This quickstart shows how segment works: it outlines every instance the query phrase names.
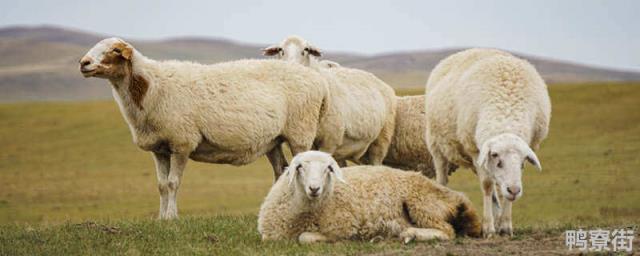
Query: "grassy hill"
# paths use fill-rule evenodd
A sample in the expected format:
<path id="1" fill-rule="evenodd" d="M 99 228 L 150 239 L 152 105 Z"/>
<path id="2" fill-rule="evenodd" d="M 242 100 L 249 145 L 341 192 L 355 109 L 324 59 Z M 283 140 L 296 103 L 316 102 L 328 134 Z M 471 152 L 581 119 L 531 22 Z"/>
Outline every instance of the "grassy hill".
<path id="1" fill-rule="evenodd" d="M 50 26 L 39 27 L 12 27 L 0 28 L 0 95 L 0 101 L 43 100 L 68 100 L 111 99 L 110 85 L 105 81 L 97 79 L 84 79 L 78 71 L 77 60 L 99 40 L 108 36 Z M 442 58 L 462 49 L 443 49 L 437 50 L 388 53 L 372 56 L 344 53 L 327 52 L 326 58 L 338 61 L 345 66 L 363 69 L 372 72 L 394 87 L 422 87 L 430 71 Z M 160 59 L 177 59 L 211 63 L 247 58 L 261 58 L 260 51 L 265 45 L 241 43 L 223 39 L 183 37 L 152 41 L 129 39 L 135 47 L 149 57 Z M 545 79 L 549 82 L 620 81 L 640 81 L 640 73 L 590 67 L 558 60 L 554 60 L 516 53 L 534 63 Z"/>

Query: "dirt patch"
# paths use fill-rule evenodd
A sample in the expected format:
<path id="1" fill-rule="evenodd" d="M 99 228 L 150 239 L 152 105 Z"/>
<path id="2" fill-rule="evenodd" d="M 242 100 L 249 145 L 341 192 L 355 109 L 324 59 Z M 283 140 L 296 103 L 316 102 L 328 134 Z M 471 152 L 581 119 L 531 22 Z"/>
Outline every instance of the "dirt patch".
<path id="1" fill-rule="evenodd" d="M 423 243 L 410 244 L 405 248 L 399 250 L 373 254 L 374 255 L 405 255 L 408 253 L 412 255 L 576 255 L 587 254 L 587 251 L 582 251 L 575 249 L 570 251 L 565 245 L 565 237 L 563 231 L 532 231 L 531 233 L 523 234 L 519 234 L 514 237 L 496 237 L 489 239 L 473 239 L 467 238 L 448 241 L 438 241 Z M 633 243 L 633 252 L 630 254 L 638 254 L 640 247 L 639 239 L 637 233 Z"/>

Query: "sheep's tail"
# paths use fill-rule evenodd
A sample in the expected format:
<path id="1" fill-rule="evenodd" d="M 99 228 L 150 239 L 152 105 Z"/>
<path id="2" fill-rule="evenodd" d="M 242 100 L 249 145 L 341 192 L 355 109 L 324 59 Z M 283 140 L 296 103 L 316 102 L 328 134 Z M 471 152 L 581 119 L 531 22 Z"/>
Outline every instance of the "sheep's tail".
<path id="1" fill-rule="evenodd" d="M 465 200 L 463 200 L 457 205 L 453 216 L 450 221 L 450 222 L 454 229 L 457 236 L 464 236 L 475 237 L 477 238 L 482 236 L 482 224 L 479 216 L 469 200 L 465 198 Z"/>

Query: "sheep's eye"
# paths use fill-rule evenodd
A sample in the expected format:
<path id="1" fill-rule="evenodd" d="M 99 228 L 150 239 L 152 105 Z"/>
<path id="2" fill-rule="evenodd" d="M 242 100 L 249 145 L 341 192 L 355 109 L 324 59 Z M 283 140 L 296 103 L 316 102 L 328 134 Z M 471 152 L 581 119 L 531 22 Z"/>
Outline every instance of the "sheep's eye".
<path id="1" fill-rule="evenodd" d="M 498 168 L 502 168 L 503 164 L 502 165 L 502 161 L 498 161 L 497 166 Z"/>
<path id="2" fill-rule="evenodd" d="M 328 168 L 330 172 L 334 172 L 334 170 L 332 166 L 330 166 L 332 165 L 328 166 Z"/>
<path id="3" fill-rule="evenodd" d="M 495 158 L 498 157 L 498 153 L 494 153 L 496 152 L 492 153 L 491 152 L 491 157 Z"/>
<path id="4" fill-rule="evenodd" d="M 302 166 L 300 163 L 296 168 L 296 170 L 300 172 L 301 170 L 302 172 Z"/>
<path id="5" fill-rule="evenodd" d="M 122 51 L 118 48 L 114 48 L 112 51 L 115 53 L 120 54 L 121 52 Z"/>

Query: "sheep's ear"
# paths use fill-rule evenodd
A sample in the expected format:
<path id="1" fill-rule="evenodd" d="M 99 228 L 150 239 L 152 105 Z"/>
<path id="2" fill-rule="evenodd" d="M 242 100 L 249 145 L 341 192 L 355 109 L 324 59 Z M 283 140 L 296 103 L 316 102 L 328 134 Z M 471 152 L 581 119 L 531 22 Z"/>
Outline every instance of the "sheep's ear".
<path id="1" fill-rule="evenodd" d="M 490 151 L 490 144 L 489 142 L 485 142 L 480 149 L 476 165 L 479 167 L 483 168 L 488 169 L 488 162 Z"/>
<path id="2" fill-rule="evenodd" d="M 131 60 L 133 52 L 133 48 L 129 45 L 127 43 L 121 42 L 119 42 L 114 45 L 114 50 L 116 50 L 119 54 L 121 56 L 126 60 Z"/>
<path id="3" fill-rule="evenodd" d="M 304 50 L 308 52 L 310 54 L 317 57 L 321 57 L 322 56 L 322 52 L 317 48 L 313 46 L 309 45 Z"/>
<path id="4" fill-rule="evenodd" d="M 344 178 L 342 170 L 339 166 L 336 161 L 333 161 L 331 165 L 329 167 L 331 173 L 333 173 L 335 178 L 339 181 L 343 183 L 347 183 L 345 179 Z"/>
<path id="5" fill-rule="evenodd" d="M 297 167 L 293 165 L 291 165 L 287 167 L 287 174 L 289 179 L 288 184 L 291 185 L 293 184 L 296 178 L 297 174 Z"/>
<path id="6" fill-rule="evenodd" d="M 537 156 L 531 148 L 527 147 L 528 151 L 528 152 L 525 158 L 526 160 L 536 167 L 537 170 L 541 172 L 542 170 L 542 168 Z"/>
<path id="7" fill-rule="evenodd" d="M 281 47 L 276 45 L 273 45 L 266 48 L 262 49 L 264 57 L 265 56 L 272 56 L 278 54 L 279 54 L 280 51 L 282 51 L 282 49 Z"/>

